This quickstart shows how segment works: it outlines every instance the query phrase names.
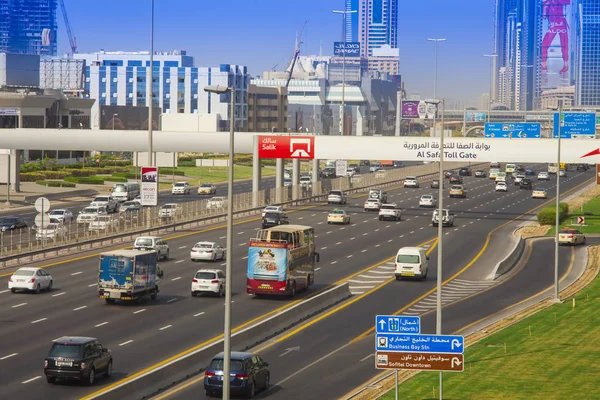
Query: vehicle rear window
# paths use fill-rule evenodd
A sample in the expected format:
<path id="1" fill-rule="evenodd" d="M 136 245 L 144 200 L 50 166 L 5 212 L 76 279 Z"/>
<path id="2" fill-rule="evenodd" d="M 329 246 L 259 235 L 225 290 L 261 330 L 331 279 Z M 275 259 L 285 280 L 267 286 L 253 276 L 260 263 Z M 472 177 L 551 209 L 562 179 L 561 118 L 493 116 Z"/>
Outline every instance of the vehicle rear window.
<path id="1" fill-rule="evenodd" d="M 280 213 L 272 212 L 268 212 L 265 214 L 265 218 L 277 219 L 279 218 L 281 214 Z"/>
<path id="2" fill-rule="evenodd" d="M 177 187 L 181 187 L 185 186 L 185 183 L 177 183 L 173 186 Z"/>
<path id="3" fill-rule="evenodd" d="M 82 213 L 87 214 L 85 213 L 89 214 L 98 213 L 98 208 L 92 207 L 88 207 L 90 208 L 85 208 Z"/>
<path id="4" fill-rule="evenodd" d="M 143 246 L 152 246 L 152 239 L 141 239 L 137 238 L 134 245 L 142 247 Z"/>
<path id="5" fill-rule="evenodd" d="M 207 280 L 212 279 L 216 279 L 216 274 L 212 272 L 198 272 L 195 277 L 197 279 L 205 279 Z"/>
<path id="6" fill-rule="evenodd" d="M 395 210 L 396 208 L 396 207 L 389 205 L 384 205 L 380 208 L 383 209 L 388 209 Z"/>
<path id="7" fill-rule="evenodd" d="M 206 243 L 204 244 L 197 244 L 193 247 L 197 248 L 208 249 L 212 249 L 212 245 L 210 244 L 206 244 Z"/>
<path id="8" fill-rule="evenodd" d="M 570 230 L 566 229 L 568 230 L 563 230 L 559 231 L 559 233 L 564 234 L 574 234 L 575 232 L 574 230 Z"/>
<path id="9" fill-rule="evenodd" d="M 17 276 L 31 276 L 33 275 L 35 271 L 31 270 L 18 270 L 12 275 Z"/>
<path id="10" fill-rule="evenodd" d="M 207 369 L 210 370 L 218 370 L 216 371 L 223 370 L 224 359 L 213 359 Z M 242 361 L 236 360 L 231 360 L 230 365 L 230 370 L 235 371 L 240 371 L 244 370 L 243 367 Z"/>
<path id="11" fill-rule="evenodd" d="M 168 205 L 164 205 L 163 208 L 164 209 L 172 209 L 176 208 L 176 205 L 172 205 L 166 204 Z"/>
<path id="12" fill-rule="evenodd" d="M 209 188 L 213 186 L 209 184 L 202 184 L 201 187 L 206 187 L 204 188 L 208 187 Z"/>
<path id="13" fill-rule="evenodd" d="M 397 258 L 397 262 L 402 263 L 407 263 L 416 264 L 420 262 L 420 258 L 419 255 L 398 255 Z"/>
<path id="14" fill-rule="evenodd" d="M 97 197 L 93 200 L 99 202 L 108 202 L 109 200 L 109 198 L 107 197 Z"/>
<path id="15" fill-rule="evenodd" d="M 81 356 L 81 351 L 82 347 L 78 345 L 74 345 L 58 344 L 55 343 L 51 349 L 48 356 L 51 357 L 77 358 Z"/>
<path id="16" fill-rule="evenodd" d="M 64 211 L 62 210 L 54 210 L 49 213 L 51 215 L 63 215 L 64 213 Z"/>
<path id="17" fill-rule="evenodd" d="M 113 188 L 113 192 L 126 192 L 127 187 L 125 185 L 119 184 L 121 185 L 115 185 Z"/>

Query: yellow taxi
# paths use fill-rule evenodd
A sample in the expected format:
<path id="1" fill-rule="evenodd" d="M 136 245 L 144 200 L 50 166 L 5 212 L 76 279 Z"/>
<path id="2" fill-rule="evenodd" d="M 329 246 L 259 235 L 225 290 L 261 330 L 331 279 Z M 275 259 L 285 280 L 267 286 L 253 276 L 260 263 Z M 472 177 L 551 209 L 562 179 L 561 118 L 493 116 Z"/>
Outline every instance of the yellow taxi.
<path id="1" fill-rule="evenodd" d="M 579 244 L 586 244 L 586 238 L 584 234 L 578 230 L 574 229 L 563 229 L 559 231 L 559 245 L 566 244 L 576 245 Z"/>
<path id="2" fill-rule="evenodd" d="M 334 223 L 339 224 L 350 224 L 350 216 L 345 212 L 347 211 L 339 209 L 335 209 L 331 211 L 330 211 L 327 218 L 327 223 L 330 224 Z"/>
<path id="3" fill-rule="evenodd" d="M 461 185 L 452 185 L 449 192 L 449 196 L 450 198 L 457 197 L 465 198 L 467 197 L 467 193 L 463 186 Z"/>
<path id="4" fill-rule="evenodd" d="M 535 199 L 547 199 L 547 193 L 545 189 L 543 188 L 537 188 L 533 190 L 532 194 L 532 198 Z"/>

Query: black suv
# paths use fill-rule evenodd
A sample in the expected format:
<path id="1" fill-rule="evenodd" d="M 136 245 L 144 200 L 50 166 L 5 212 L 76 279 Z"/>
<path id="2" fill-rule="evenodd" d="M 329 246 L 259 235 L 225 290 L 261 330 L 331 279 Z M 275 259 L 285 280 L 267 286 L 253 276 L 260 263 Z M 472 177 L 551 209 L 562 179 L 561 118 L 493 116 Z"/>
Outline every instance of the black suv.
<path id="1" fill-rule="evenodd" d="M 532 183 L 531 179 L 525 178 L 524 178 L 519 182 L 520 189 L 526 189 L 531 190 L 532 188 Z"/>
<path id="2" fill-rule="evenodd" d="M 112 355 L 111 351 L 103 347 L 97 339 L 89 337 L 62 337 L 54 342 L 50 351 L 45 360 L 44 372 L 48 383 L 53 383 L 58 379 L 77 380 L 91 386 L 95 381 L 97 374 L 103 373 L 105 377 L 110 377 L 112 373 L 113 363 Z"/>
<path id="3" fill-rule="evenodd" d="M 271 227 L 280 225 L 289 224 L 289 220 L 286 214 L 282 212 L 266 212 L 262 219 L 262 227 L 263 229 Z"/>
<path id="4" fill-rule="evenodd" d="M 583 171 L 584 172 L 590 169 L 588 164 L 578 164 L 576 170 L 579 172 Z"/>
<path id="5" fill-rule="evenodd" d="M 20 217 L 2 217 L 0 220 L 0 231 L 12 231 L 27 228 L 27 223 Z"/>
<path id="6" fill-rule="evenodd" d="M 469 168 L 464 167 L 459 170 L 459 175 L 462 176 L 472 176 L 472 170 Z"/>
<path id="7" fill-rule="evenodd" d="M 322 179 L 332 178 L 336 178 L 336 170 L 333 168 L 326 168 L 322 170 L 320 175 Z"/>

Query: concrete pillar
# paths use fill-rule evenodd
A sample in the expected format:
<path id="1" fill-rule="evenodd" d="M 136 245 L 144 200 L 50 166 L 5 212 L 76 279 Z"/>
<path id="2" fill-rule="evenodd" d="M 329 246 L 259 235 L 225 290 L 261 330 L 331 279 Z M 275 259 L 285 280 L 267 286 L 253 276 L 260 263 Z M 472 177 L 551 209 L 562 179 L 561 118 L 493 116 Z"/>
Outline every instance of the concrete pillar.
<path id="1" fill-rule="evenodd" d="M 20 192 L 20 176 L 21 154 L 22 150 L 11 150 L 11 169 L 13 177 L 11 177 L 11 189 L 15 192 Z"/>
<path id="2" fill-rule="evenodd" d="M 320 184 L 319 183 L 319 160 L 317 159 L 313 159 L 312 162 L 312 196 L 316 196 L 320 194 L 319 191 Z"/>
<path id="3" fill-rule="evenodd" d="M 300 196 L 300 189 L 299 185 L 300 177 L 300 160 L 298 159 L 293 159 L 292 162 L 292 200 L 297 200 Z"/>
<path id="4" fill-rule="evenodd" d="M 284 159 L 276 159 L 276 165 L 275 186 L 276 196 L 275 203 L 282 203 L 282 196 L 284 176 Z"/>
<path id="5" fill-rule="evenodd" d="M 252 165 L 253 169 L 252 180 L 252 191 L 253 195 L 252 199 L 252 207 L 256 208 L 260 206 L 260 197 L 259 199 L 261 188 L 261 170 L 262 164 L 258 154 L 258 142 L 259 136 L 255 135 L 253 139 L 253 160 Z"/>

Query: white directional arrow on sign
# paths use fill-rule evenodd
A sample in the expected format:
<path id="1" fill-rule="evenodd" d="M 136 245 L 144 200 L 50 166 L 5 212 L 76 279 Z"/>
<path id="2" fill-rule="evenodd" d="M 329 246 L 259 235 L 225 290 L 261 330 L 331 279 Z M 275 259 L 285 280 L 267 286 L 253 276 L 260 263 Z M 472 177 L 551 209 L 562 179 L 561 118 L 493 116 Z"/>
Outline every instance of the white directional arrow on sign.
<path id="1" fill-rule="evenodd" d="M 453 357 L 451 361 L 451 366 L 453 367 L 462 365 L 461 364 L 461 362 L 459 358 L 455 357 Z"/>
<path id="2" fill-rule="evenodd" d="M 456 346 L 456 348 L 460 348 L 462 346 L 460 341 L 457 339 L 453 339 L 451 342 L 451 347 L 453 350 Z"/>

